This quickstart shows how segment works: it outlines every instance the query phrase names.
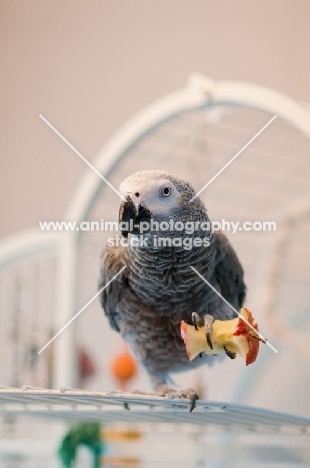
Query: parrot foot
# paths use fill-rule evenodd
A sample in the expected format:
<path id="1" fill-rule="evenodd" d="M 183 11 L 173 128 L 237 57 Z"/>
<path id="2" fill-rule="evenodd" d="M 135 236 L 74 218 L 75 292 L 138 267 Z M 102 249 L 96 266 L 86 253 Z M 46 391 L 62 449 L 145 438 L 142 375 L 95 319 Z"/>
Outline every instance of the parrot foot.
<path id="1" fill-rule="evenodd" d="M 213 316 L 209 315 L 205 315 L 203 320 L 196 312 L 192 312 L 192 321 L 197 331 L 199 325 L 199 327 L 204 326 L 207 342 L 211 350 L 213 349 L 213 346 L 211 338 L 212 330 L 212 325 L 214 321 L 214 320 Z"/>
<path id="2" fill-rule="evenodd" d="M 174 389 L 169 388 L 167 385 L 164 384 L 157 388 L 156 395 L 173 399 L 175 398 L 188 399 L 190 400 L 190 411 L 188 412 L 192 412 L 196 405 L 195 403 L 199 398 L 199 397 L 196 392 L 193 388 L 189 388 L 178 391 Z"/>
<path id="3" fill-rule="evenodd" d="M 236 357 L 236 353 L 229 351 L 224 345 L 224 349 L 227 356 L 231 359 L 235 359 Z"/>

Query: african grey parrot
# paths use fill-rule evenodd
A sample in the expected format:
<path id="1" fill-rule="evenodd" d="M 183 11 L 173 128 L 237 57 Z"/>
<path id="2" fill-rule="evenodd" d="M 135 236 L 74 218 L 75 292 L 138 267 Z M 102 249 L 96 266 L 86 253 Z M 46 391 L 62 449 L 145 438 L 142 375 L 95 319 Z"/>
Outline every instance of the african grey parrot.
<path id="1" fill-rule="evenodd" d="M 243 270 L 235 252 L 222 232 L 203 231 L 197 222 L 197 230 L 190 235 L 183 231 L 151 230 L 143 234 L 143 239 L 149 239 L 142 245 L 110 246 L 103 253 L 99 288 L 101 288 L 119 272 L 123 266 L 128 267 L 101 293 L 101 304 L 112 328 L 120 333 L 129 346 L 132 353 L 145 369 L 157 394 L 164 395 L 171 391 L 167 385 L 168 373 L 182 371 L 206 363 L 211 364 L 215 356 L 205 355 L 190 364 L 180 332 L 180 324 L 183 319 L 187 323 L 203 321 L 208 341 L 212 347 L 210 333 L 213 319 L 227 320 L 233 318 L 234 312 L 189 266 L 193 266 L 238 311 L 244 303 L 246 289 L 243 278 Z M 119 190 L 125 199 L 120 205 L 120 222 L 133 220 L 133 230 L 121 232 L 126 238 L 130 232 L 133 236 L 138 236 L 140 223 L 151 219 L 159 223 L 163 221 L 201 222 L 209 220 L 204 204 L 198 197 L 190 201 L 195 194 L 194 190 L 189 183 L 165 171 L 147 170 L 134 173 L 122 182 Z M 205 238 L 207 234 L 210 246 L 203 245 L 190 249 L 184 248 L 183 244 L 175 246 L 154 246 L 154 237 Z M 194 390 L 189 388 L 177 393 L 179 396 L 191 399 L 193 409 L 197 396 Z M 236 357 L 227 351 L 227 355 L 232 358 Z"/>

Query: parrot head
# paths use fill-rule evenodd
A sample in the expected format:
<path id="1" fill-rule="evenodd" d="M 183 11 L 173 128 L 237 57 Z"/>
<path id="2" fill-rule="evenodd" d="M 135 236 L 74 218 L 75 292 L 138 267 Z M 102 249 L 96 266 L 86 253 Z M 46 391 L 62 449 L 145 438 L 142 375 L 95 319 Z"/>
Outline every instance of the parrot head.
<path id="1" fill-rule="evenodd" d="M 150 224 L 151 220 L 157 223 L 175 221 L 183 221 L 184 223 L 190 221 L 200 221 L 206 219 L 206 214 L 204 206 L 198 197 L 190 203 L 190 201 L 195 194 L 193 187 L 187 182 L 168 172 L 160 170 L 143 170 L 135 173 L 126 178 L 120 185 L 120 192 L 126 200 L 121 203 L 119 215 L 119 221 L 129 223 L 131 219 L 133 228 L 130 230 L 121 230 L 123 236 L 127 237 L 128 233 L 135 234 L 141 233 L 140 227 L 143 222 Z M 152 227 L 145 232 L 151 233 Z M 166 230 L 162 234 L 168 234 Z"/>

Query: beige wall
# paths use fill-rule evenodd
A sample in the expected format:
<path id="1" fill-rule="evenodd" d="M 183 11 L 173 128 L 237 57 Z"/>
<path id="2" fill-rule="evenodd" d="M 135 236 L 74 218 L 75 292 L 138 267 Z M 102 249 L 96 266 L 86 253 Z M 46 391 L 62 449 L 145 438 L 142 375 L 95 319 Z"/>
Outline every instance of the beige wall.
<path id="1" fill-rule="evenodd" d="M 188 75 L 193 69 L 216 79 L 231 79 L 255 82 L 278 90 L 296 99 L 310 102 L 310 0 L 304 0 L 104 0 L 98 1 L 0 0 L 1 66 L 1 106 L 0 237 L 27 227 L 36 226 L 39 220 L 59 219 L 63 216 L 71 196 L 86 166 L 37 116 L 41 112 L 72 142 L 81 153 L 91 160 L 110 134 L 139 109 L 159 97 L 184 85 Z"/>

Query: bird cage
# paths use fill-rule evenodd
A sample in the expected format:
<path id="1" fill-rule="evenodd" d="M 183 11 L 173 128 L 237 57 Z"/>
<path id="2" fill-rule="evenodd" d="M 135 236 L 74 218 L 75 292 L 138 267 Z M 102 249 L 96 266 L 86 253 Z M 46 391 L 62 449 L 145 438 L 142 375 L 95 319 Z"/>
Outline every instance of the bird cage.
<path id="1" fill-rule="evenodd" d="M 54 383 L 54 376 L 55 351 L 52 346 L 43 358 L 38 355 L 42 341 L 47 341 L 57 332 L 61 318 L 56 313 L 60 306 L 58 290 L 60 286 L 60 265 L 63 253 L 62 244 L 63 236 L 50 233 L 43 234 L 35 230 L 30 230 L 25 233 L 14 235 L 1 242 L 0 249 L 0 331 L 1 351 L 0 386 L 20 387 L 26 382 L 30 382 L 34 385 L 41 387 L 51 387 Z"/>
<path id="2" fill-rule="evenodd" d="M 306 345 L 306 338 L 310 328 L 309 299 L 310 269 L 308 259 L 307 235 L 310 229 L 309 215 L 310 141 L 310 112 L 306 107 L 276 92 L 256 85 L 238 82 L 214 82 L 198 74 L 190 75 L 187 86 L 153 103 L 130 119 L 104 146 L 92 164 L 115 188 L 131 173 L 145 169 L 163 169 L 191 182 L 197 192 L 226 165 L 226 169 L 200 193 L 212 221 L 252 222 L 253 229 L 225 230 L 226 234 L 237 252 L 244 269 L 248 291 L 246 304 L 253 312 L 260 326 L 260 331 L 274 346 L 278 353 L 264 346 L 255 365 L 246 369 L 242 360 L 223 360 L 217 365 L 173 377 L 181 386 L 196 385 L 207 399 L 253 404 L 300 414 L 310 410 L 310 403 L 302 397 L 309 379 L 309 352 Z M 25 323 L 27 315 L 39 318 L 34 332 L 29 323 L 29 336 L 35 336 L 34 350 L 46 343 L 52 335 L 69 321 L 97 292 L 101 252 L 114 232 L 85 228 L 106 221 L 117 221 L 120 200 L 118 195 L 88 167 L 68 207 L 65 219 L 74 221 L 81 229 L 48 237 L 47 233 L 36 234 L 36 241 L 21 243 L 11 256 L 5 256 L 4 245 L 0 253 L 1 293 L 2 304 L 0 318 L 5 325 L 0 332 L 14 341 L 14 325 L 5 319 L 7 312 Z M 87 383 L 90 391 L 113 388 L 114 382 L 109 370 L 110 362 L 120 346 L 120 337 L 111 330 L 96 299 L 52 342 L 52 386 L 77 387 L 77 346 L 84 346 L 95 358 L 98 373 Z M 26 293 L 18 290 L 20 283 L 30 296 L 32 286 L 15 277 L 22 274 L 26 253 L 34 284 L 36 276 L 49 287 L 50 302 L 40 286 L 41 302 L 36 309 L 29 299 L 17 301 L 16 297 Z M 49 267 L 45 268 L 40 257 L 40 266 L 35 266 L 36 250 L 27 247 L 42 244 L 50 257 Z M 142 371 L 133 384 L 140 389 L 150 390 Z M 276 230 L 258 229 L 265 222 L 276 223 Z M 4 385 L 16 386 L 17 380 L 1 376 Z M 247 144 L 276 114 L 274 121 L 254 140 Z M 32 340 L 25 338 L 20 347 L 25 350 Z M 48 347 L 39 356 L 47 360 Z M 284 369 L 292 376 L 288 383 Z M 19 274 L 11 273 L 15 264 Z M 294 382 L 298 382 L 298 399 Z M 239 152 L 232 164 L 227 163 Z M 14 359 L 19 362 L 17 350 Z"/>

